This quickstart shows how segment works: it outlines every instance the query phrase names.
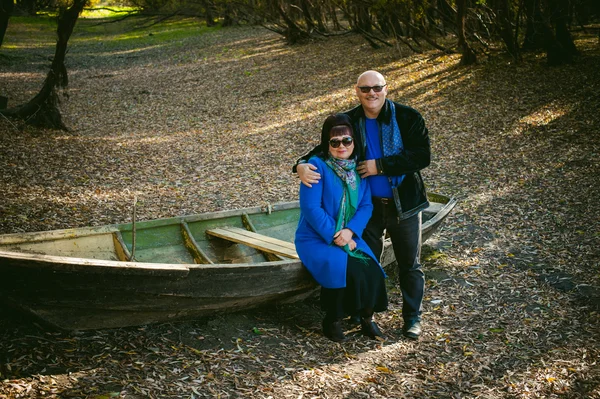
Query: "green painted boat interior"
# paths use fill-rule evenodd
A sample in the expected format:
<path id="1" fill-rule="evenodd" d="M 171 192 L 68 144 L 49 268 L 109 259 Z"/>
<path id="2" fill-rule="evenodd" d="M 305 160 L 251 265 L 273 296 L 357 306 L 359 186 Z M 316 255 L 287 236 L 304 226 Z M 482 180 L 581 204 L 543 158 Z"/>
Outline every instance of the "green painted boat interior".
<path id="1" fill-rule="evenodd" d="M 262 214 L 251 215 L 251 219 L 258 233 L 286 241 L 292 242 L 294 241 L 295 233 L 300 215 L 300 209 L 291 209 L 289 210 L 277 212 L 277 218 L 279 219 L 277 223 L 273 223 L 271 218 L 274 215 Z"/>
<path id="2" fill-rule="evenodd" d="M 264 262 L 268 260 L 262 252 L 248 246 L 208 236 L 206 230 L 222 227 L 237 227 L 252 230 L 264 235 L 283 240 L 293 242 L 300 212 L 298 208 L 269 213 L 255 214 L 186 222 L 190 232 L 198 247 L 203 252 L 215 263 L 249 263 Z M 192 254 L 185 245 L 182 230 L 182 223 L 165 224 L 161 221 L 150 221 L 136 223 L 135 240 L 135 260 L 139 262 L 188 264 L 197 263 Z M 119 226 L 124 242 L 131 254 L 133 250 L 133 236 L 131 223 Z"/>

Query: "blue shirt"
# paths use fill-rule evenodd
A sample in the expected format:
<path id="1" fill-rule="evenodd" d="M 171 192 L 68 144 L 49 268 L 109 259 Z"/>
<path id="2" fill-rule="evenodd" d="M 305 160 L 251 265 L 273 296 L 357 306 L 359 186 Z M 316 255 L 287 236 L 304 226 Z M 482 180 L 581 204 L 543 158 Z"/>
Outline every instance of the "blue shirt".
<path id="1" fill-rule="evenodd" d="M 366 122 L 365 126 L 366 130 L 366 160 L 370 160 L 383 158 L 382 146 L 378 123 L 376 119 L 366 118 Z M 370 185 L 372 195 L 378 197 L 389 198 L 393 198 L 393 194 L 390 182 L 387 176 L 383 175 L 374 175 L 367 178 Z"/>

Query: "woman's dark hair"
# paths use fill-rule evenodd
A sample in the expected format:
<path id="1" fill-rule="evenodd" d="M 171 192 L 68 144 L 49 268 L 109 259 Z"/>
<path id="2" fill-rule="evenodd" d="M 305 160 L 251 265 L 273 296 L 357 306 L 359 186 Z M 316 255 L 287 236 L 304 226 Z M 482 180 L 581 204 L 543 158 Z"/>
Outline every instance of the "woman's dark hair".
<path id="1" fill-rule="evenodd" d="M 328 116 L 325 120 L 322 128 L 321 139 L 319 146 L 319 152 L 317 155 L 323 159 L 326 159 L 329 155 L 329 141 L 331 137 L 344 135 L 348 135 L 354 138 L 354 134 L 351 121 L 348 115 L 340 113 Z M 352 158 L 356 150 L 356 143 L 355 145 L 355 149 L 351 155 Z"/>

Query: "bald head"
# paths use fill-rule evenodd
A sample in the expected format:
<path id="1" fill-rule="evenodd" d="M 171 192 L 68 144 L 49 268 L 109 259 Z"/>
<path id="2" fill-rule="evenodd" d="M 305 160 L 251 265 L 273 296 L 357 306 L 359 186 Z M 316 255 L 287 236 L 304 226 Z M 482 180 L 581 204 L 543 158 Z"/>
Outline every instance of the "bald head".
<path id="1" fill-rule="evenodd" d="M 357 81 L 357 86 L 361 86 L 362 85 L 361 81 L 370 80 L 368 81 L 374 80 L 378 81 L 382 84 L 380 85 L 385 85 L 385 80 L 384 76 L 380 73 L 376 71 L 372 70 L 371 70 L 363 72 L 358 78 Z"/>

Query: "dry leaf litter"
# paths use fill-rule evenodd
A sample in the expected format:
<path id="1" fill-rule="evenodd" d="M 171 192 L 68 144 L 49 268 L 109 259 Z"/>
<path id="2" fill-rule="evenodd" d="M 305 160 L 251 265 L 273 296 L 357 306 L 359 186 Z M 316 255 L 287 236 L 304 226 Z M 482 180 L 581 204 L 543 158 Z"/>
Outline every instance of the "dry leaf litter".
<path id="1" fill-rule="evenodd" d="M 548 69 L 541 55 L 528 55 L 520 65 L 498 57 L 471 68 L 458 68 L 458 56 L 431 52 L 415 55 L 402 48 L 373 50 L 358 36 L 347 36 L 290 48 L 275 34 L 246 26 L 161 42 L 160 35 L 149 36 L 142 47 L 128 48 L 126 42 L 88 40 L 88 31 L 77 27 L 66 59 L 70 77 L 68 96 L 61 99 L 61 110 L 70 132 L 34 130 L 0 119 L 0 233 L 9 233 L 128 222 L 134 197 L 139 197 L 138 219 L 148 219 L 259 205 L 297 199 L 298 181 L 290 170 L 295 159 L 318 142 L 321 123 L 329 113 L 350 108 L 356 102 L 351 88 L 360 71 L 376 68 L 387 76 L 389 97 L 421 110 L 429 125 L 434 159 L 424 174 L 430 190 L 452 195 L 461 201 L 440 232 L 422 249 L 427 288 L 424 309 L 424 335 L 418 343 L 401 338 L 401 295 L 390 280 L 390 309 L 377 319 L 388 339 L 370 342 L 351 329 L 349 343 L 335 344 L 321 336 L 319 304 L 313 299 L 294 305 L 268 308 L 188 322 L 86 332 L 55 332 L 4 308 L 0 312 L 0 398 L 441 398 L 600 398 L 600 250 L 599 184 L 600 166 L 600 48 L 593 34 L 580 33 L 575 40 L 582 53 L 575 64 Z M 36 62 L 13 63 L 2 59 L 0 91 L 14 105 L 27 101 L 40 89 L 55 39 L 17 32 L 26 45 L 15 56 Z M 99 27 L 107 37 L 121 34 L 115 24 Z"/>

